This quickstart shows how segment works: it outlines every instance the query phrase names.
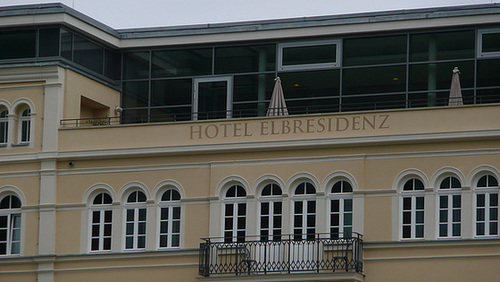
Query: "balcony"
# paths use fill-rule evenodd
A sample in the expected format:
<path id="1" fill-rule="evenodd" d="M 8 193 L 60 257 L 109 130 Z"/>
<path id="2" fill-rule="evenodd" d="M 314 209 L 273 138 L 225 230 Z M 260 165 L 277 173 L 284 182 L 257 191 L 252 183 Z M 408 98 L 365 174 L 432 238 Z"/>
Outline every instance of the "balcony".
<path id="1" fill-rule="evenodd" d="M 271 274 L 296 274 L 339 273 L 339 275 L 349 273 L 359 275 L 363 270 L 363 260 L 362 235 L 355 233 L 348 237 L 328 234 L 302 235 L 284 235 L 259 237 L 261 236 L 241 238 L 204 238 L 205 242 L 200 244 L 199 265 L 199 275 L 206 277 L 219 277 L 251 276 L 258 279 L 258 275 Z"/>

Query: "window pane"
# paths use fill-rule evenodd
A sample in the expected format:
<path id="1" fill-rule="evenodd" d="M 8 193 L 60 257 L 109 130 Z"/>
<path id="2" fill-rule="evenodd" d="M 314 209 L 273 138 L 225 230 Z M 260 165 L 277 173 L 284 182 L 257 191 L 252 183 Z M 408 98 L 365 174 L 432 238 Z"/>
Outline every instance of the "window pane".
<path id="1" fill-rule="evenodd" d="M 180 231 L 180 221 L 174 221 L 172 227 L 172 232 L 175 233 L 179 233 Z"/>
<path id="2" fill-rule="evenodd" d="M 105 49 L 104 58 L 104 74 L 105 76 L 110 78 L 116 80 L 120 79 L 121 71 L 121 53 L 107 49 Z"/>
<path id="3" fill-rule="evenodd" d="M 343 95 L 358 94 L 378 93 L 395 92 L 404 92 L 406 88 L 406 66 L 391 66 L 389 67 L 376 67 L 352 69 L 345 69 L 343 72 Z"/>
<path id="4" fill-rule="evenodd" d="M 348 199 L 344 200 L 344 211 L 347 212 L 352 211 L 352 199 Z"/>
<path id="5" fill-rule="evenodd" d="M 403 238 L 411 238 L 411 226 L 403 226 Z"/>
<path id="6" fill-rule="evenodd" d="M 417 225 L 416 228 L 416 238 L 423 238 L 424 234 L 424 226 L 422 225 Z"/>
<path id="7" fill-rule="evenodd" d="M 149 105 L 149 94 L 148 82 L 123 82 L 122 101 L 122 107 L 145 107 Z M 147 116 L 146 119 L 147 121 Z"/>
<path id="8" fill-rule="evenodd" d="M 446 237 L 448 235 L 447 232 L 447 225 L 445 224 L 440 224 L 439 227 L 439 236 L 442 237 Z"/>
<path id="9" fill-rule="evenodd" d="M 452 236 L 460 236 L 461 234 L 461 224 L 453 224 L 452 229 Z"/>
<path id="10" fill-rule="evenodd" d="M 177 79 L 173 80 L 169 80 L 153 81 L 152 83 L 151 106 L 164 106 L 187 105 L 191 105 L 192 93 L 192 83 L 191 79 Z"/>
<path id="11" fill-rule="evenodd" d="M 331 203 L 331 211 L 334 212 L 339 212 L 340 204 L 340 200 L 332 200 Z"/>
<path id="12" fill-rule="evenodd" d="M 39 57 L 59 56 L 59 29 L 57 28 L 53 28 L 49 29 L 40 29 L 39 32 Z"/>
<path id="13" fill-rule="evenodd" d="M 36 53 L 36 34 L 35 30 L 19 30 L 15 31 L 8 31 L 0 32 L 0 59 L 11 59 L 30 58 L 34 58 Z"/>
<path id="14" fill-rule="evenodd" d="M 274 82 L 275 74 L 257 74 L 253 75 L 240 75 L 234 76 L 233 95 L 233 101 L 236 102 L 246 101 L 253 102 L 252 106 L 241 109 L 245 115 L 243 116 L 263 116 L 266 114 L 268 102 L 271 97 L 272 91 L 274 87 Z"/>
<path id="15" fill-rule="evenodd" d="M 344 39 L 343 44 L 343 66 L 365 65 L 389 63 L 406 62 L 406 35 L 399 35 L 397 36 L 391 36 L 367 38 Z"/>
<path id="16" fill-rule="evenodd" d="M 352 225 L 352 213 L 347 213 L 345 214 L 344 215 L 344 225 Z"/>
<path id="17" fill-rule="evenodd" d="M 258 72 L 271 71 L 275 70 L 276 59 L 275 54 L 276 48 L 274 44 L 270 44 L 266 45 L 241 46 L 235 47 L 215 47 L 215 73 L 217 74 L 249 72 Z"/>
<path id="18" fill-rule="evenodd" d="M 124 74 L 124 79 L 132 79 L 149 78 L 149 52 L 135 52 L 133 53 L 124 53 L 124 64 L 123 68 Z"/>
<path id="19" fill-rule="evenodd" d="M 79 36 L 75 35 L 74 38 L 74 46 L 73 61 L 87 68 L 100 74 L 103 74 L 103 64 L 104 48 L 90 41 Z"/>
<path id="20" fill-rule="evenodd" d="M 329 44 L 327 45 L 299 46 L 295 47 L 283 47 L 282 62 L 283 66 L 287 66 L 309 64 L 331 63 L 335 63 L 337 60 L 336 56 L 337 44 Z"/>
<path id="21" fill-rule="evenodd" d="M 145 236 L 139 236 L 138 239 L 138 244 L 137 244 L 138 246 L 136 247 L 141 248 L 145 248 L 145 244 L 146 238 Z"/>
<path id="22" fill-rule="evenodd" d="M 475 31 L 459 31 L 457 32 L 436 33 L 426 34 L 416 34 L 410 36 L 410 61 L 425 61 L 442 60 L 466 58 L 470 58 L 474 57 L 475 43 Z"/>
<path id="23" fill-rule="evenodd" d="M 152 54 L 152 78 L 184 76 L 207 75 L 211 74 L 212 68 L 212 48 L 204 48 L 202 49 L 172 50 L 160 51 L 154 51 Z"/>
<path id="24" fill-rule="evenodd" d="M 72 40 L 73 36 L 72 33 L 69 32 L 63 29 L 61 29 L 61 56 L 69 60 L 72 60 Z"/>
<path id="25" fill-rule="evenodd" d="M 482 52 L 500 52 L 500 32 L 495 32 L 497 33 L 487 33 L 482 35 Z"/>
<path id="26" fill-rule="evenodd" d="M 410 65 L 409 76 L 409 90 L 412 91 L 450 89 L 451 81 L 454 67 L 458 67 L 460 71 L 460 83 L 462 88 L 470 88 L 474 87 L 474 61 L 467 61 L 465 62 L 456 62 L 438 63 L 426 64 Z"/>

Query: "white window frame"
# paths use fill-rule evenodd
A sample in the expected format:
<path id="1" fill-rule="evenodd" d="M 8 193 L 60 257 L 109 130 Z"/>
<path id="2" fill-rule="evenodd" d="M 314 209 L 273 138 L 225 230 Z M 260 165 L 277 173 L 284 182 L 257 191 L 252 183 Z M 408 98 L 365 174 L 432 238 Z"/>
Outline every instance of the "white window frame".
<path id="1" fill-rule="evenodd" d="M 3 132 L 0 132 L 0 136 L 3 136 L 4 138 L 4 142 L 1 142 L 0 145 L 6 145 L 8 142 L 9 134 L 9 110 L 5 108 L 1 109 L 0 110 L 0 114 L 6 113 L 5 115 L 7 116 L 3 117 L 0 116 L 0 125 L 1 123 L 4 127 L 4 128 Z"/>
<path id="2" fill-rule="evenodd" d="M 259 212 L 260 218 L 268 217 L 268 228 L 263 228 L 261 225 L 261 220 L 258 220 L 258 229 L 260 232 L 259 236 L 261 241 L 263 240 L 265 235 L 261 234 L 263 230 L 267 230 L 268 234 L 266 240 L 269 241 L 273 241 L 275 237 L 273 236 L 281 236 L 279 237 L 281 240 L 283 233 L 283 200 L 282 195 L 273 195 L 271 186 L 271 195 L 262 195 L 262 191 L 269 185 L 277 185 L 283 194 L 283 191 L 279 185 L 274 183 L 269 184 L 265 185 L 264 189 L 261 191 L 261 195 L 259 199 Z M 280 234 L 273 233 L 278 229 L 273 227 L 277 216 L 281 216 L 280 229 L 279 227 Z M 265 215 L 262 214 L 262 204 L 268 203 L 269 214 Z M 274 210 L 277 203 L 281 203 L 281 214 L 275 214 Z"/>
<path id="3" fill-rule="evenodd" d="M 308 70 L 320 69 L 337 68 L 341 66 L 341 39 L 336 39 L 334 40 L 322 40 L 314 41 L 298 42 L 278 43 L 278 71 Z M 321 46 L 324 45 L 336 45 L 336 61 L 328 63 L 303 64 L 291 65 L 283 65 L 283 49 L 289 48 L 300 47 Z"/>
<path id="4" fill-rule="evenodd" d="M 30 143 L 31 139 L 31 109 L 27 107 L 26 108 L 22 108 L 19 112 L 18 123 L 18 143 L 21 144 L 26 144 Z M 26 140 L 23 140 L 23 133 L 25 128 L 27 136 Z M 25 111 L 29 111 L 29 112 L 27 116 L 22 115 Z"/>
<path id="5" fill-rule="evenodd" d="M 354 218 L 354 212 L 353 203 L 354 205 L 353 196 L 353 192 L 344 192 L 344 182 L 350 185 L 352 190 L 353 185 L 349 181 L 345 180 L 336 181 L 330 186 L 328 206 L 329 213 L 328 222 L 330 236 L 333 236 L 332 228 L 338 228 L 338 237 L 340 238 L 345 237 L 345 229 L 350 227 L 350 233 L 352 237 Z M 339 226 L 333 225 L 332 226 L 331 217 L 333 214 L 338 214 L 339 218 Z M 338 199 L 339 203 L 339 211 L 337 212 L 332 211 L 332 207 L 331 202 Z M 337 193 L 332 192 L 333 186 L 338 183 L 341 183 L 341 192 Z M 351 203 L 351 211 L 345 211 L 345 201 L 350 199 Z M 351 217 L 351 225 L 345 225 L 345 216 L 350 213 Z"/>
<path id="6" fill-rule="evenodd" d="M 445 188 L 446 189 L 441 188 L 442 182 L 447 178 L 451 177 L 456 179 L 460 182 L 460 186 L 462 186 L 461 182 L 457 177 L 453 176 L 447 176 L 440 181 L 439 188 L 436 199 L 436 204 L 437 216 L 436 220 L 437 226 L 436 232 L 438 238 L 442 239 L 451 238 L 461 238 L 462 234 L 463 234 L 462 229 L 463 225 L 462 223 L 463 213 L 462 215 L 463 197 L 461 192 L 463 187 L 452 188 L 452 186 Z M 453 207 L 453 198 L 456 196 L 460 196 L 460 207 Z M 453 225 L 459 224 L 460 228 L 460 235 L 453 235 Z M 453 221 L 453 215 L 454 211 L 460 211 L 460 221 L 456 222 Z M 441 236 L 440 231 L 440 225 L 446 225 L 447 231 L 447 236 Z M 441 216 L 441 211 L 446 211 L 447 223 L 440 223 Z M 447 208 L 441 208 L 441 197 L 447 197 Z"/>
<path id="7" fill-rule="evenodd" d="M 2 229 L 6 230 L 6 241 L 1 242 L 6 244 L 6 250 L 5 254 L 0 254 L 0 256 L 7 256 L 20 255 L 22 247 L 22 217 L 21 208 L 13 208 L 11 207 L 7 209 L 0 209 L 0 216 L 4 216 L 7 217 L 7 226 Z M 13 244 L 17 243 L 19 247 L 18 248 L 18 252 L 13 252 Z M 16 197 L 20 201 L 19 197 L 15 195 L 7 195 L 1 199 L 2 201 L 6 197 Z M 14 234 L 16 230 L 19 236 L 17 240 L 14 240 Z M 12 224 L 17 221 L 17 227 Z"/>
<path id="8" fill-rule="evenodd" d="M 423 183 L 424 183 L 420 178 L 412 177 L 403 182 L 400 188 L 400 207 L 399 211 L 400 217 L 399 233 L 399 237 L 403 240 L 421 240 L 425 238 L 425 231 L 426 227 L 425 218 L 425 185 L 423 190 L 415 190 L 415 185 L 413 185 L 413 190 L 404 190 L 404 186 L 408 181 L 413 180 L 413 181 L 418 180 Z M 409 197 L 411 202 L 410 217 L 410 223 L 405 225 L 404 221 L 404 212 L 405 214 L 404 205 L 404 199 Z M 424 223 L 416 223 L 417 216 L 417 212 L 421 212 L 420 211 L 424 212 L 423 217 Z M 411 230 L 410 237 L 406 238 L 404 236 L 404 227 L 409 225 Z M 424 206 L 422 209 L 417 209 L 417 199 L 422 197 Z M 423 231 L 422 236 L 417 237 L 417 231 L 416 233 L 417 226 L 421 225 L 423 226 Z"/>
<path id="9" fill-rule="evenodd" d="M 248 213 L 247 192 L 243 185 L 238 184 L 234 184 L 227 189 L 224 194 L 224 199 L 222 207 L 222 237 L 224 242 L 238 242 L 239 237 L 237 233 L 243 231 L 245 235 L 243 239 L 246 240 L 248 229 L 247 231 L 248 221 L 246 217 Z M 238 188 L 235 187 L 235 197 L 227 197 L 227 193 L 233 186 L 238 186 L 245 190 L 245 196 L 238 196 L 237 193 Z M 245 218 L 245 224 L 244 228 L 238 228 L 238 219 L 241 217 Z M 238 215 L 239 206 L 245 204 L 245 215 Z M 233 223 L 231 229 L 226 229 L 226 219 L 228 219 L 231 218 Z M 226 215 L 226 205 L 232 205 L 232 215 Z M 226 232 L 232 232 L 231 241 L 226 240 Z"/>
<path id="10" fill-rule="evenodd" d="M 174 191 L 178 193 L 180 198 L 181 194 L 176 189 L 170 188 L 163 192 L 160 196 L 158 210 L 158 233 L 157 240 L 159 249 L 175 249 L 180 248 L 181 244 L 182 217 L 182 210 L 181 203 L 180 199 L 176 200 L 162 201 L 161 199 L 164 194 L 169 191 Z M 173 232 L 173 222 L 179 222 L 179 232 Z M 161 246 L 161 236 L 167 236 L 167 246 Z M 173 217 L 175 208 L 179 208 L 179 219 L 174 219 Z M 173 246 L 173 236 L 176 235 L 179 237 L 177 246 Z M 168 216 L 167 219 L 162 219 L 162 211 L 166 208 Z M 167 223 L 167 232 L 162 232 L 162 223 Z"/>
<path id="11" fill-rule="evenodd" d="M 485 174 L 476 180 L 474 193 L 473 194 L 474 209 L 473 216 L 473 222 L 474 237 L 480 238 L 491 237 L 500 237 L 500 223 L 499 219 L 500 215 L 500 191 L 499 186 L 490 186 L 487 181 L 487 187 L 477 187 L 477 183 L 481 177 L 486 176 L 486 177 L 491 176 L 495 178 L 498 184 L 499 179 L 495 175 L 489 174 Z M 485 195 L 485 203 L 484 210 L 485 208 L 484 217 L 485 217 L 483 222 L 485 226 L 484 227 L 484 235 L 477 235 L 477 223 L 478 225 L 477 217 L 477 213 L 478 209 L 477 202 L 478 195 Z M 497 234 L 490 235 L 490 223 L 495 222 L 497 223 Z M 490 208 L 496 208 L 497 210 L 497 220 L 490 220 Z M 497 194 L 497 207 L 491 207 L 490 198 L 492 194 Z"/>
<path id="12" fill-rule="evenodd" d="M 308 231 L 307 221 L 308 219 L 308 215 L 314 215 L 314 231 L 312 235 L 316 236 L 318 226 L 317 226 L 316 222 L 318 215 L 318 203 L 316 193 L 317 195 L 317 190 L 315 186 L 312 182 L 304 181 L 295 186 L 294 193 L 291 210 L 290 212 L 292 213 L 291 222 L 293 238 L 297 240 L 299 234 L 295 234 L 295 230 L 299 228 L 302 229 L 301 235 L 301 240 L 307 240 L 309 235 L 311 235 Z M 302 211 L 300 215 L 302 218 L 302 227 L 295 227 L 295 218 L 296 214 L 295 207 L 296 202 L 302 202 Z M 305 191 L 305 194 L 297 194 L 298 187 L 303 184 L 308 184 L 312 185 L 315 190 L 315 194 L 307 194 L 306 187 L 304 187 Z M 308 213 L 308 207 L 310 204 L 310 202 L 314 202 L 315 208 L 314 213 Z"/>
<path id="13" fill-rule="evenodd" d="M 500 33 L 500 28 L 495 28 L 497 29 L 488 29 L 478 30 L 477 37 L 477 57 L 480 58 L 496 57 L 500 57 L 500 51 L 494 52 L 484 52 L 482 51 L 483 43 L 483 35 L 486 34 L 496 33 Z"/>
<path id="14" fill-rule="evenodd" d="M 113 208 L 112 204 L 93 204 L 94 199 L 104 193 L 111 197 L 108 193 L 102 192 L 95 195 L 92 199 L 91 206 L 89 212 L 89 243 L 88 248 L 89 252 L 110 252 L 112 247 L 113 230 Z M 92 243 L 93 239 L 98 239 L 99 243 L 99 246 L 97 250 L 92 250 Z M 93 236 L 93 226 L 98 224 L 99 228 L 99 236 Z M 111 242 L 109 249 L 104 249 L 104 240 L 109 238 Z M 104 234 L 105 226 L 110 226 L 111 230 L 111 235 L 107 236 Z M 106 212 L 111 212 L 111 222 L 105 222 L 105 216 Z M 96 223 L 93 222 L 94 211 L 99 213 L 99 221 Z"/>
<path id="15" fill-rule="evenodd" d="M 124 221 L 123 236 L 123 250 L 128 251 L 145 250 L 147 245 L 147 217 L 148 219 L 147 210 L 147 199 L 143 202 L 129 202 L 125 203 L 124 208 L 123 223 Z M 134 210 L 134 218 L 132 221 L 128 221 L 127 214 L 129 210 Z M 144 222 L 145 226 L 145 234 L 139 234 L 139 224 Z M 127 234 L 127 224 L 129 223 L 133 224 L 133 232 L 131 235 Z M 130 248 L 127 248 L 127 237 L 131 237 L 133 241 L 132 244 L 134 245 Z M 144 247 L 139 247 L 138 245 L 139 237 L 144 237 Z M 139 220 L 139 214 L 142 209 L 145 213 L 145 220 Z M 143 191 L 137 190 L 129 194 L 136 192 L 142 193 L 146 196 Z"/>

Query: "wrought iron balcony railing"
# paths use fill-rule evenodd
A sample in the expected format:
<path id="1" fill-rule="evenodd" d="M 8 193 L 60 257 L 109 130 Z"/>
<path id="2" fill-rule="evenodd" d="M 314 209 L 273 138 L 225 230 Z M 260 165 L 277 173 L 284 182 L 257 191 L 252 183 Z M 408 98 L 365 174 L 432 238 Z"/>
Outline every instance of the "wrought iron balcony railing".
<path id="1" fill-rule="evenodd" d="M 234 238 L 233 242 L 228 242 L 227 238 L 204 238 L 205 242 L 200 244 L 199 265 L 199 274 L 206 277 L 217 275 L 248 275 L 277 273 L 275 274 L 305 273 L 310 272 L 314 273 L 339 271 L 344 272 L 356 272 L 361 273 L 363 269 L 362 235 L 354 233 L 348 237 L 338 236 L 338 234 L 315 234 L 314 238 L 309 234 L 301 237 L 305 239 L 297 240 L 297 235 L 259 236 L 251 237 L 247 236 L 245 241 Z"/>

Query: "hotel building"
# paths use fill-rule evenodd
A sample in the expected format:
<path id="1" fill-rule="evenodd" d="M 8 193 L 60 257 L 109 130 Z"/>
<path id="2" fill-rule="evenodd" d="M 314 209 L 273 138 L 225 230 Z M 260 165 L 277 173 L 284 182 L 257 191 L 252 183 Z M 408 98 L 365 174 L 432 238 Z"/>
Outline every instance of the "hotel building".
<path id="1" fill-rule="evenodd" d="M 0 280 L 9 281 L 491 281 L 500 277 L 499 197 L 500 165 L 500 4 L 491 4 L 219 24 L 116 30 L 61 4 L 0 7 Z M 281 79 L 289 116 L 265 116 L 277 76 Z M 454 68 L 459 68 L 463 105 L 449 105 L 450 87 Z"/>

